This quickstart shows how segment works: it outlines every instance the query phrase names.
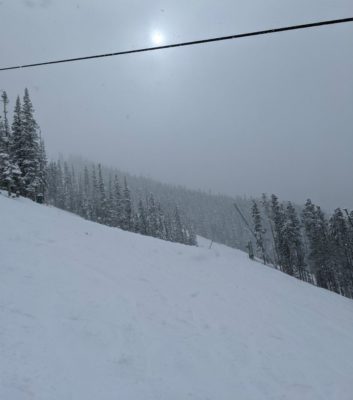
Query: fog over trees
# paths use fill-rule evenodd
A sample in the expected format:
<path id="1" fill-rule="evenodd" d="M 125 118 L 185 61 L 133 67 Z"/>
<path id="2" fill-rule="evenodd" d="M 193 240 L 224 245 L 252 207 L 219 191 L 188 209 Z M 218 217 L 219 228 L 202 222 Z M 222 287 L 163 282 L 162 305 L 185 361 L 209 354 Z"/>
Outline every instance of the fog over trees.
<path id="1" fill-rule="evenodd" d="M 22 100 L 17 96 L 11 124 L 9 120 L 8 97 L 5 91 L 2 95 L 3 112 L 0 121 L 0 186 L 7 191 L 9 196 L 24 196 L 38 202 L 43 202 L 77 214 L 84 218 L 110 226 L 170 241 L 197 246 L 196 234 L 217 242 L 248 251 L 251 258 L 255 256 L 285 273 L 305 281 L 349 297 L 353 297 L 353 212 L 338 208 L 329 216 L 309 199 L 304 205 L 296 205 L 289 201 L 280 201 L 275 194 L 256 199 L 215 195 L 157 182 L 148 178 L 132 176 L 118 170 L 83 160 L 77 156 L 47 162 L 44 142 L 34 115 L 34 109 L 27 88 Z"/>

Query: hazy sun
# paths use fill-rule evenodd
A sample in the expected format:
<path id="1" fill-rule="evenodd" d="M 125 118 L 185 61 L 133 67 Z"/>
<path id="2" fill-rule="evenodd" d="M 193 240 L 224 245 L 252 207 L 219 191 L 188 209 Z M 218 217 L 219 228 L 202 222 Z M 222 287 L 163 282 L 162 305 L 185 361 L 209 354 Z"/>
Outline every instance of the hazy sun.
<path id="1" fill-rule="evenodd" d="M 160 32 L 154 32 L 152 35 L 152 40 L 155 45 L 159 46 L 163 44 L 164 42 L 164 37 L 162 33 Z"/>

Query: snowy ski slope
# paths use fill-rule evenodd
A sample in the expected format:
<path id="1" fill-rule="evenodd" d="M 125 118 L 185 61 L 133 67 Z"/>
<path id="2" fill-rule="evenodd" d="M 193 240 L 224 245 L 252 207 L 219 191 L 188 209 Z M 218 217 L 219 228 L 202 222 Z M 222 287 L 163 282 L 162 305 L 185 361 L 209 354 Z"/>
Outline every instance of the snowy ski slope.
<path id="1" fill-rule="evenodd" d="M 193 248 L 121 231 L 86 221 L 74 215 L 23 199 L 8 199 L 3 193 L 0 197 L 0 400 L 234 400 L 353 400 L 353 302 L 328 291 L 319 289 L 249 260 L 245 253 L 216 244 L 208 250 L 208 242 L 200 239 L 201 248 Z"/>

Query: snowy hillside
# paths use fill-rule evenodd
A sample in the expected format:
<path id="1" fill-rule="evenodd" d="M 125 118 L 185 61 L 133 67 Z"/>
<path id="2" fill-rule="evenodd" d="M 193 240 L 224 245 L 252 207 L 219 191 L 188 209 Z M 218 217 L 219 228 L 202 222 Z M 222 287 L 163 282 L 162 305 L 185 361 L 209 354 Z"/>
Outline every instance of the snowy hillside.
<path id="1" fill-rule="evenodd" d="M 351 400 L 353 391 L 353 301 L 309 285 L 281 273 L 248 260 L 246 254 L 220 245 L 208 249 L 208 241 L 197 248 L 174 244 L 126 232 L 89 222 L 71 214 L 22 199 L 9 199 L 0 194 L 0 399 L 9 400 L 117 400 L 235 400 L 281 399 L 292 400 Z"/>

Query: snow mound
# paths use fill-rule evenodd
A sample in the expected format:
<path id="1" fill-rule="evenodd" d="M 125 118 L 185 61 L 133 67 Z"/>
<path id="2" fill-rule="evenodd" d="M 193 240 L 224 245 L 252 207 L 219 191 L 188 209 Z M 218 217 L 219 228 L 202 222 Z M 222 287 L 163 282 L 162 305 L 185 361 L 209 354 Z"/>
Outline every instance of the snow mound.
<path id="1" fill-rule="evenodd" d="M 249 260 L 244 253 L 214 243 L 210 250 L 204 239 L 198 248 L 169 243 L 89 222 L 71 214 L 23 199 L 10 199 L 0 194 L 0 399 L 9 400 L 117 400 L 207 400 L 280 400 L 351 400 L 353 396 L 353 302 L 330 292 L 309 285 Z"/>

